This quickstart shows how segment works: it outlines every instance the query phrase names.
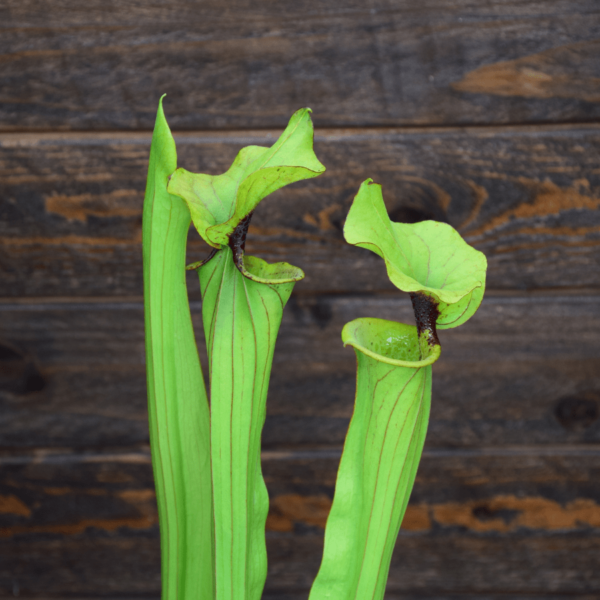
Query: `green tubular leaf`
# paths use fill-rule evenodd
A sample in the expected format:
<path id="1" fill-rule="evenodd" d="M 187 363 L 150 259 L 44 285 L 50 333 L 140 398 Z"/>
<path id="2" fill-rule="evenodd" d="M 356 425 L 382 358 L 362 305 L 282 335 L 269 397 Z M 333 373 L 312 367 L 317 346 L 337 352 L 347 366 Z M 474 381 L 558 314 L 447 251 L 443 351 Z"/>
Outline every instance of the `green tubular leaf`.
<path id="1" fill-rule="evenodd" d="M 369 179 L 362 184 L 354 200 L 344 227 L 344 234 L 348 243 L 369 249 L 384 259 L 390 280 L 401 290 L 407 292 L 421 292 L 433 298 L 438 304 L 439 315 L 436 326 L 441 329 L 455 327 L 465 322 L 475 313 L 483 297 L 487 262 L 484 255 L 467 244 L 451 226 L 444 223 L 429 221 L 412 224 L 394 223 L 390 221 L 385 206 L 380 185 L 374 183 Z"/>
<path id="2" fill-rule="evenodd" d="M 275 144 L 270 148 L 251 146 L 241 150 L 230 169 L 224 174 L 217 176 L 194 174 L 179 168 L 173 175 L 168 185 L 168 191 L 183 198 L 188 204 L 195 227 L 206 242 L 216 248 L 227 245 L 229 237 L 241 221 L 252 212 L 264 197 L 288 184 L 320 175 L 325 169 L 315 156 L 313 149 L 313 128 L 309 109 L 301 109 L 293 115 L 287 127 Z"/>
<path id="3" fill-rule="evenodd" d="M 207 398 L 191 322 L 185 278 L 185 259 L 187 235 L 190 223 L 190 214 L 184 202 L 166 191 L 168 176 L 175 169 L 177 160 L 175 145 L 164 116 L 161 98 L 152 141 L 143 215 L 144 293 L 147 375 L 151 449 L 158 504 L 161 544 L 162 600 L 205 600 L 214 598 L 212 500 L 212 492 L 210 472 L 209 415 Z"/>
<path id="4" fill-rule="evenodd" d="M 268 495 L 261 471 L 260 456 L 260 439 L 266 413 L 266 398 L 275 343 L 284 307 L 294 286 L 293 282 L 267 285 L 246 278 L 234 265 L 231 248 L 225 247 L 198 270 L 203 300 L 202 310 L 209 360 L 211 399 L 211 448 L 213 478 L 217 596 L 219 600 L 260 600 L 266 576 L 267 564 L 264 533 L 268 507 Z M 268 265 L 259 259 L 246 257 L 246 266 L 256 273 L 275 277 L 280 270 L 284 271 L 291 266 Z"/>
<path id="5" fill-rule="evenodd" d="M 310 594 L 310 600 L 379 600 L 383 598 L 392 553 L 413 485 L 426 434 L 431 400 L 431 364 L 439 355 L 439 346 L 430 348 L 423 360 L 416 327 L 378 319 L 357 319 L 344 326 L 342 337 L 345 344 L 354 346 L 358 363 L 357 389 L 354 413 L 350 424 L 338 473 L 333 504 L 326 526 L 323 560 Z"/>

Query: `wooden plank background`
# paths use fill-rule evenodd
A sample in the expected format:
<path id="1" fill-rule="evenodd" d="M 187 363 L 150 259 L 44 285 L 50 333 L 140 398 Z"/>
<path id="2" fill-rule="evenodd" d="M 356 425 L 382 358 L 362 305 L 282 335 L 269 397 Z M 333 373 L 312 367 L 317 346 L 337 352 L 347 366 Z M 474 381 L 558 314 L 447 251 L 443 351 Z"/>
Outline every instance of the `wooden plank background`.
<path id="1" fill-rule="evenodd" d="M 600 5 L 593 0 L 374 0 L 370 2 L 229 2 L 178 0 L 172 2 L 6 0 L 0 10 L 0 598 L 157 599 L 160 591 L 158 527 L 148 444 L 143 338 L 141 214 L 150 137 L 159 95 L 166 91 L 165 112 L 175 132 L 180 165 L 197 172 L 222 173 L 243 145 L 273 143 L 294 110 L 311 105 L 316 128 L 315 151 L 328 170 L 322 177 L 281 190 L 260 204 L 249 232 L 248 251 L 270 261 L 287 260 L 306 270 L 285 311 L 275 358 L 263 444 L 264 472 L 272 502 L 267 527 L 269 566 L 266 600 L 305 599 L 318 566 L 341 448 L 353 405 L 355 360 L 339 339 L 343 323 L 363 315 L 412 322 L 410 302 L 389 284 L 381 261 L 371 253 L 344 244 L 341 226 L 356 190 L 368 176 L 382 184 L 388 210 L 397 221 L 441 220 L 450 223 L 489 258 L 488 291 L 478 315 L 459 329 L 442 332 L 442 357 L 434 368 L 433 409 L 424 455 L 394 557 L 386 598 L 414 600 L 597 600 L 600 590 Z M 205 365 L 197 278 L 191 273 L 188 282 L 201 358 Z M 190 232 L 189 262 L 205 256 L 206 246 Z"/>

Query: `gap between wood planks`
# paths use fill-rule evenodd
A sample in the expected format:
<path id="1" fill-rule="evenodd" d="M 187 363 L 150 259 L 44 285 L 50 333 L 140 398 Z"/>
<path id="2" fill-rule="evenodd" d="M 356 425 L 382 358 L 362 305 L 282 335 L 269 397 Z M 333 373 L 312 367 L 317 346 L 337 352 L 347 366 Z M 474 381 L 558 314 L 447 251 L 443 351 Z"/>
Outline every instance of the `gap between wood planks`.
<path id="1" fill-rule="evenodd" d="M 89 310 L 97 306 L 105 310 L 136 310 L 143 309 L 143 296 L 120 296 L 58 297 L 0 297 L 0 311 L 23 310 L 39 311 L 59 309 L 63 306 L 71 310 Z M 581 297 L 593 302 L 600 298 L 600 288 L 548 288 L 527 291 L 521 290 L 502 290 L 486 289 L 485 298 L 498 300 L 503 303 L 521 303 L 534 300 L 542 302 L 559 300 L 563 298 Z M 405 295 L 409 302 L 408 295 L 395 290 L 380 290 L 361 293 L 351 292 L 337 292 L 319 291 L 293 292 L 294 296 L 321 297 L 329 296 L 334 297 L 396 297 L 400 302 Z M 201 300 L 190 300 L 190 307 L 192 311 L 201 310 Z"/>
<path id="2" fill-rule="evenodd" d="M 144 446 L 124 451 L 88 452 L 82 451 L 66 452 L 62 449 L 52 448 L 19 449 L 19 454 L 10 454 L 10 450 L 0 450 L 0 467 L 37 464 L 59 465 L 101 463 L 151 464 L 150 447 Z M 600 444 L 581 444 L 577 445 L 519 446 L 470 448 L 424 449 L 422 458 L 464 458 L 487 457 L 542 457 L 546 456 L 571 457 L 600 457 Z M 340 459 L 343 447 L 322 449 L 318 448 L 299 451 L 275 450 L 261 452 L 261 459 L 265 462 L 300 460 L 311 460 Z"/>
<path id="3" fill-rule="evenodd" d="M 476 124 L 463 126 L 451 125 L 447 126 L 429 125 L 383 127 L 379 126 L 361 127 L 319 128 L 315 129 L 315 140 L 346 139 L 392 135 L 401 135 L 470 133 L 480 135 L 500 135 L 531 130 L 541 134 L 565 131 L 589 130 L 600 128 L 600 121 L 591 121 L 537 122 L 509 123 L 500 125 L 488 124 Z M 41 145 L 48 142 L 64 141 L 69 143 L 92 144 L 138 143 L 149 144 L 152 136 L 152 131 L 131 131 L 125 130 L 89 131 L 25 130 L 21 132 L 8 132 L 0 133 L 0 147 L 23 147 Z M 172 131 L 177 143 L 194 143 L 198 140 L 205 142 L 220 142 L 227 141 L 245 143 L 254 138 L 277 140 L 283 129 L 255 128 L 248 129 L 194 130 Z"/>

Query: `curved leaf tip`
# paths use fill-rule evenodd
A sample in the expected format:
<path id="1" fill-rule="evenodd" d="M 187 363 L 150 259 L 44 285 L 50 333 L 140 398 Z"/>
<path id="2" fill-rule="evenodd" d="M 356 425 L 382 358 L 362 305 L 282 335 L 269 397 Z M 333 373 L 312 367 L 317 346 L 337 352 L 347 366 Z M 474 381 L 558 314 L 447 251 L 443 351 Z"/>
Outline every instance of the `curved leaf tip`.
<path id="1" fill-rule="evenodd" d="M 284 262 L 270 264 L 260 258 L 251 256 L 245 255 L 243 259 L 244 268 L 241 274 L 254 281 L 270 285 L 274 284 L 291 283 L 303 279 L 305 275 L 303 271 L 299 268 Z"/>
<path id="2" fill-rule="evenodd" d="M 206 242 L 217 249 L 228 243 L 229 237 L 244 218 L 252 212 L 263 198 L 284 186 L 294 182 L 318 176 L 326 170 L 313 152 L 313 127 L 309 108 L 304 108 L 293 114 L 286 128 L 277 141 L 269 148 L 254 146 L 245 147 L 239 153 L 228 171 L 220 175 L 194 174 L 180 168 L 173 174 L 168 185 L 169 192 L 182 198 L 188 205 L 195 227 Z"/>
<path id="3" fill-rule="evenodd" d="M 393 284 L 404 292 L 420 293 L 430 297 L 438 305 L 437 327 L 441 329 L 455 327 L 465 322 L 475 313 L 481 302 L 484 293 L 487 262 L 483 254 L 467 244 L 456 230 L 447 224 L 433 221 L 426 221 L 414 224 L 395 223 L 390 220 L 383 200 L 381 185 L 374 183 L 372 179 L 367 179 L 361 186 L 353 202 L 344 227 L 344 236 L 348 243 L 371 250 L 384 259 L 388 275 Z"/>

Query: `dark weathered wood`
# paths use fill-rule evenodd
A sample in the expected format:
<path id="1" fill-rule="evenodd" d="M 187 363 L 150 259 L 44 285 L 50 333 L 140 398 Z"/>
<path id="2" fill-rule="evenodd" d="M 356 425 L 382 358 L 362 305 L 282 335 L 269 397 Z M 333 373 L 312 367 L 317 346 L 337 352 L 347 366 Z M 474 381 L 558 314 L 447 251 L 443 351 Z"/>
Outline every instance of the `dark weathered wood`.
<path id="1" fill-rule="evenodd" d="M 600 356 L 598 349 L 600 326 L 597 296 L 558 296 L 533 294 L 516 297 L 490 294 L 472 320 L 460 328 L 441 332 L 442 356 L 434 368 L 433 406 L 427 443 L 429 447 L 599 442 L 600 436 Z M 107 302 L 0 303 L 0 407 L 0 447 L 64 446 L 87 447 L 136 444 L 148 440 L 145 382 L 142 302 L 118 303 Z M 355 360 L 352 350 L 341 345 L 340 332 L 345 323 L 360 316 L 376 316 L 410 323 L 414 321 L 409 299 L 399 292 L 374 296 L 293 296 L 285 312 L 274 360 L 263 441 L 268 448 L 342 444 L 354 402 Z M 199 303 L 191 303 L 202 361 L 206 364 Z"/>
<path id="2" fill-rule="evenodd" d="M 533 531 L 559 534 L 600 530 L 600 503 L 597 475 L 600 465 L 600 446 L 517 447 L 477 449 L 425 449 L 403 528 L 406 533 L 436 536 L 461 531 L 471 534 L 510 536 L 514 533 Z M 148 447 L 143 446 L 124 451 L 82 452 L 46 449 L 22 454 L 4 454 L 0 459 L 3 476 L 0 486 L 1 537 L 5 539 L 50 534 L 69 537 L 86 533 L 150 530 L 157 525 L 153 478 Z M 302 535 L 323 530 L 331 502 L 342 447 L 328 450 L 263 451 L 263 471 L 271 499 L 271 510 L 266 529 L 275 532 L 293 532 Z"/>
<path id="3" fill-rule="evenodd" d="M 550 592 L 535 593 L 531 594 L 509 593 L 493 593 L 486 592 L 482 594 L 475 592 L 463 591 L 456 593 L 449 593 L 425 590 L 416 592 L 401 592 L 387 591 L 385 595 L 385 600 L 574 600 L 597 600 L 597 596 L 593 594 L 582 593 L 557 594 Z M 281 592 L 267 590 L 263 596 L 263 600 L 305 600 L 308 596 L 308 592 L 289 592 L 285 591 Z M 89 600 L 85 598 L 78 598 L 75 600 Z M 144 598 L 135 600 L 148 600 Z"/>
<path id="4" fill-rule="evenodd" d="M 478 315 L 460 330 L 442 332 L 443 355 L 434 369 L 433 407 L 426 448 L 393 562 L 388 600 L 596 600 L 600 586 L 600 374 L 598 290 L 600 286 L 600 6 L 593 0 L 506 1 L 482 0 L 394 0 L 390 2 L 231 2 L 175 0 L 167 3 L 8 0 L 0 6 L 0 351 L 0 597 L 147 600 L 160 597 L 158 526 L 148 442 L 142 317 L 141 212 L 150 136 L 159 96 L 166 91 L 165 111 L 176 133 L 180 165 L 194 171 L 222 173 L 243 144 L 271 144 L 296 108 L 311 105 L 316 128 L 315 150 L 328 169 L 325 176 L 281 190 L 258 208 L 247 250 L 270 261 L 285 260 L 301 266 L 307 274 L 287 307 L 276 351 L 263 444 L 263 467 L 272 503 L 267 525 L 269 572 L 265 600 L 305 599 L 321 558 L 323 528 L 331 503 L 340 451 L 353 406 L 355 363 L 352 350 L 341 348 L 340 327 L 351 318 L 369 315 L 412 322 L 410 304 L 389 284 L 380 258 L 344 244 L 341 226 L 359 184 L 369 176 L 381 184 L 393 220 L 410 221 L 432 218 L 449 222 L 489 258 L 488 288 L 506 292 L 488 295 Z M 190 234 L 189 262 L 205 256 L 206 246 Z M 202 359 L 206 363 L 197 301 L 192 304 Z M 197 279 L 189 274 L 191 297 L 199 300 Z"/>
<path id="5" fill-rule="evenodd" d="M 597 600 L 597 596 L 593 594 L 580 593 L 557 594 L 551 593 L 518 594 L 472 593 L 468 592 L 450 593 L 431 592 L 427 590 L 414 593 L 398 592 L 386 592 L 385 599 L 390 600 L 574 600 Z M 267 588 L 262 597 L 265 600 L 306 600 L 309 594 L 307 590 L 299 592 L 289 591 L 278 591 Z M 125 597 L 118 595 L 118 600 L 157 600 L 159 597 L 158 592 L 154 595 L 148 595 Z M 74 600 L 96 600 L 95 596 L 78 595 Z M 33 600 L 47 600 L 47 596 L 39 596 L 27 596 Z"/>
<path id="6" fill-rule="evenodd" d="M 485 451 L 425 451 L 391 570 L 390 591 L 424 594 L 424 598 L 455 593 L 526 593 L 586 594 L 600 586 L 596 566 L 599 555 L 600 511 L 597 474 L 600 467 L 600 448 L 492 449 Z M 127 453 L 68 454 L 46 451 L 24 456 L 4 456 L 0 461 L 3 477 L 0 486 L 0 594 L 10 596 L 16 581 L 21 595 L 132 594 L 154 594 L 159 591 L 158 537 L 150 461 L 147 449 L 133 449 Z M 271 511 L 267 523 L 270 572 L 267 587 L 272 595 L 308 589 L 320 561 L 323 527 L 331 501 L 339 452 L 266 452 L 263 457 L 263 467 L 271 498 Z"/>
<path id="7" fill-rule="evenodd" d="M 467 599 L 472 594 L 496 594 L 500 588 L 516 595 L 555 592 L 559 594 L 588 594 L 598 589 L 597 564 L 600 557 L 600 544 L 597 536 L 557 539 L 533 536 L 515 536 L 511 539 L 493 538 L 483 539 L 457 534 L 438 538 L 433 542 L 429 538 L 402 536 L 392 560 L 387 589 L 400 594 L 405 590 L 418 596 L 420 592 L 440 591 L 442 595 L 453 592 L 463 594 Z M 279 539 L 270 546 L 280 552 L 287 552 L 289 563 L 271 566 L 272 586 L 276 585 L 278 576 L 284 577 L 290 589 L 308 589 L 321 561 L 317 550 L 321 545 L 321 538 Z M 285 590 L 287 586 L 279 585 L 274 589 Z"/>
<path id="8" fill-rule="evenodd" d="M 595 0 L 554 0 L 543 2 L 494 2 L 490 0 L 362 2 L 350 0 L 332 6 L 318 2 L 229 2 L 226 9 L 216 0 L 201 3 L 179 0 L 165 4 L 99 2 L 11 0 L 1 6 L 0 119 L 3 130 L 152 128 L 158 97 L 167 91 L 171 123 L 177 128 L 218 128 L 282 126 L 297 107 L 312 106 L 319 124 L 337 126 L 419 124 L 515 123 L 597 119 L 600 115 L 598 24 L 600 13 Z"/>
<path id="9" fill-rule="evenodd" d="M 307 278 L 296 286 L 296 291 L 363 291 L 391 289 L 382 261 L 367 250 L 350 247 L 343 241 L 342 224 L 360 183 L 369 177 L 383 184 L 384 195 L 393 220 L 413 221 L 431 218 L 448 221 L 489 258 L 488 287 L 505 289 L 600 287 L 600 170 L 600 128 L 592 127 L 443 130 L 364 130 L 356 132 L 318 131 L 315 144 L 316 152 L 328 169 L 324 176 L 277 191 L 257 208 L 248 239 L 248 250 L 270 261 L 285 260 L 304 268 Z M 142 295 L 141 214 L 150 135 L 7 135 L 0 136 L 0 294 L 5 297 Z M 177 136 L 179 164 L 193 171 L 215 173 L 224 171 L 244 144 L 271 144 L 278 132 L 247 134 L 194 134 Z M 194 232 L 190 239 L 189 261 L 205 257 L 208 248 Z M 197 297 L 198 282 L 190 275 L 191 291 Z"/>
<path id="10" fill-rule="evenodd" d="M 481 538 L 454 534 L 444 537 L 402 536 L 390 570 L 389 589 L 405 598 L 404 590 L 412 597 L 431 599 L 482 598 L 495 600 L 500 589 L 502 598 L 512 598 L 511 593 L 519 600 L 532 597 L 550 600 L 593 597 L 599 587 L 597 566 L 600 555 L 600 543 L 597 536 L 515 536 L 511 538 Z M 122 598 L 130 594 L 159 596 L 160 590 L 159 548 L 157 535 L 116 536 L 99 534 L 90 538 L 19 540 L 0 545 L 0 591 L 4 597 L 13 597 L 14 586 L 23 597 L 78 596 L 102 594 Z M 315 535 L 300 537 L 289 534 L 268 535 L 267 548 L 271 558 L 266 588 L 267 597 L 278 599 L 302 591 L 304 599 L 319 567 L 323 537 Z"/>

